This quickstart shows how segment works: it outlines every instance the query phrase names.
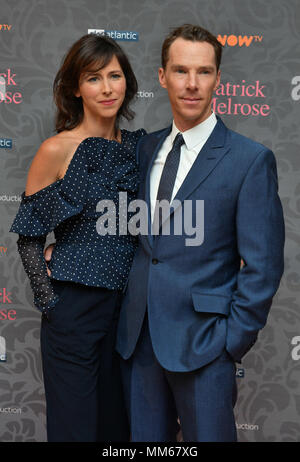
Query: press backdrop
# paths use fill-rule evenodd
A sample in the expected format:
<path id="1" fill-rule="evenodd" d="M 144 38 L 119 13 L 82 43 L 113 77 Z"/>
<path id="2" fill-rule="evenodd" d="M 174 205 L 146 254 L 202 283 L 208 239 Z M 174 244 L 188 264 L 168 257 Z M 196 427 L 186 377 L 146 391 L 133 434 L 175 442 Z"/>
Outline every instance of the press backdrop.
<path id="1" fill-rule="evenodd" d="M 0 0 L 0 288 L 0 441 L 45 441 L 45 406 L 39 343 L 40 314 L 33 308 L 31 290 L 16 250 L 16 236 L 9 233 L 9 228 L 20 203 L 20 196 L 24 189 L 27 171 L 38 147 L 44 139 L 54 134 L 53 123 L 52 83 L 63 55 L 71 44 L 90 29 L 109 32 L 120 41 L 130 59 L 139 81 L 139 91 L 135 105 L 137 116 L 129 128 L 145 127 L 149 132 L 167 126 L 171 121 L 171 113 L 166 92 L 159 85 L 157 76 L 162 41 L 169 28 L 188 22 L 199 24 L 216 34 L 224 45 L 221 85 L 215 96 L 213 107 L 229 127 L 266 145 L 274 151 L 278 166 L 280 195 L 284 208 L 286 224 L 285 272 L 266 325 L 253 349 L 247 354 L 237 371 L 239 396 L 236 408 L 236 419 L 239 441 L 300 441 L 300 312 L 299 308 L 300 278 L 300 177 L 299 133 L 300 113 L 300 0 L 294 0 L 65 0 Z"/>

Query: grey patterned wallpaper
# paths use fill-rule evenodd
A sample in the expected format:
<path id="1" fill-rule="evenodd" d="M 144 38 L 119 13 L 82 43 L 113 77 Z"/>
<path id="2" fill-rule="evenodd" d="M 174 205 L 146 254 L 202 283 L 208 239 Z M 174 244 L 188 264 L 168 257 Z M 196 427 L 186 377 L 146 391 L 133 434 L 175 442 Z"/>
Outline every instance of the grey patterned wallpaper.
<path id="1" fill-rule="evenodd" d="M 136 40 L 120 42 L 128 54 L 139 81 L 139 91 L 135 106 L 137 116 L 129 128 L 145 127 L 148 132 L 164 127 L 172 120 L 166 92 L 158 85 L 157 70 L 160 63 L 161 43 L 169 28 L 187 22 L 200 24 L 215 33 L 224 45 L 221 85 L 215 96 L 214 108 L 228 126 L 270 147 L 277 157 L 281 199 L 283 203 L 286 223 L 285 272 L 267 323 L 254 347 L 245 357 L 237 372 L 239 395 L 236 412 L 239 442 L 300 441 L 300 239 L 300 136 L 299 132 L 300 112 L 300 0 L 147 0 L 0 0 L 0 94 L 6 86 L 6 96 L 0 98 L 0 369 L 0 441 L 45 441 L 45 407 L 39 345 L 39 314 L 32 306 L 31 290 L 16 251 L 16 236 L 8 232 L 25 186 L 26 174 L 31 161 L 41 141 L 53 134 L 52 83 L 62 57 L 69 46 L 90 29 L 128 32 L 128 37 Z"/>

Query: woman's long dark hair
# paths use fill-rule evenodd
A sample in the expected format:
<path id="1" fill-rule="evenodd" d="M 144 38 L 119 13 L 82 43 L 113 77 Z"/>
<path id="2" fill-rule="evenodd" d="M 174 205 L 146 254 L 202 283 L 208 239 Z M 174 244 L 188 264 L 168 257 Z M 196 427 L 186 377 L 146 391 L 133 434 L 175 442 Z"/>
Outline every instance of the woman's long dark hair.
<path id="1" fill-rule="evenodd" d="M 86 34 L 74 43 L 67 53 L 59 70 L 55 78 L 53 86 L 54 99 L 57 109 L 55 123 L 55 128 L 58 133 L 64 130 L 70 130 L 76 127 L 83 119 L 83 107 L 81 97 L 76 97 L 75 94 L 78 89 L 80 75 L 84 72 L 92 70 L 97 71 L 105 67 L 115 55 L 126 78 L 126 91 L 124 101 L 118 112 L 116 122 L 116 129 L 121 115 L 128 120 L 133 119 L 134 113 L 129 106 L 130 103 L 135 96 L 138 88 L 137 81 L 129 61 L 126 55 L 122 49 L 114 40 L 107 36 L 91 34 Z"/>

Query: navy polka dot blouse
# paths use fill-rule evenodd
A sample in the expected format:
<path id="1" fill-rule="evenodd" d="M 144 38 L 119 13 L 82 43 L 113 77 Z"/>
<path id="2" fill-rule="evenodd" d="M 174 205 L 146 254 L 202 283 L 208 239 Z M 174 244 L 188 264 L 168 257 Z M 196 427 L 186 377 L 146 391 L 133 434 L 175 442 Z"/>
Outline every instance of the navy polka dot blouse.
<path id="1" fill-rule="evenodd" d="M 131 265 L 136 244 L 136 238 L 128 233 L 123 235 L 119 232 L 119 192 L 127 192 L 127 204 L 136 198 L 138 186 L 138 171 L 135 159 L 136 142 L 147 133 L 142 129 L 132 132 L 122 129 L 122 143 L 98 137 L 90 137 L 80 143 L 70 163 L 65 176 L 34 194 L 27 196 L 23 192 L 21 204 L 10 231 L 19 234 L 18 247 L 24 267 L 29 277 L 35 298 L 35 304 L 42 312 L 51 308 L 58 302 L 58 297 L 54 292 L 47 274 L 43 253 L 46 237 L 49 232 L 54 231 L 56 243 L 49 266 L 51 273 L 51 278 L 63 281 L 71 281 L 90 286 L 103 287 L 114 290 L 121 290 L 126 282 Z M 114 201 L 116 214 L 116 234 L 101 235 L 97 232 L 96 223 L 102 213 L 96 210 L 97 203 L 102 200 Z"/>

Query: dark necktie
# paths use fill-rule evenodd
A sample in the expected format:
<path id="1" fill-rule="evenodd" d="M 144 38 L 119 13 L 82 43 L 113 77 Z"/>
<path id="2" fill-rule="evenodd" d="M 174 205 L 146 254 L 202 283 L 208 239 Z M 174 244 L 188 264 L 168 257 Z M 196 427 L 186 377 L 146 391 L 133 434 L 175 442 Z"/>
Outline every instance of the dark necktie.
<path id="1" fill-rule="evenodd" d="M 182 144 L 184 144 L 184 140 L 182 134 L 178 133 L 175 138 L 171 151 L 168 153 L 163 170 L 160 181 L 157 196 L 157 201 L 166 200 L 170 203 L 177 173 L 179 165 L 181 148 Z"/>
<path id="2" fill-rule="evenodd" d="M 159 185 L 158 190 L 156 201 L 159 202 L 163 200 L 167 200 L 170 204 L 179 165 L 181 148 L 182 144 L 184 144 L 184 140 L 182 134 L 178 133 L 175 138 L 171 151 L 168 153 L 162 173 Z M 161 210 L 156 206 L 153 224 L 153 229 L 155 235 L 158 231 L 162 222 L 162 214 Z"/>

